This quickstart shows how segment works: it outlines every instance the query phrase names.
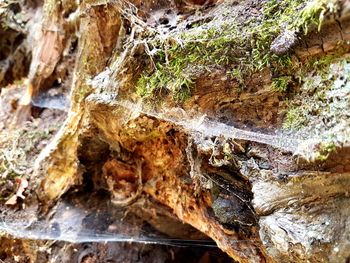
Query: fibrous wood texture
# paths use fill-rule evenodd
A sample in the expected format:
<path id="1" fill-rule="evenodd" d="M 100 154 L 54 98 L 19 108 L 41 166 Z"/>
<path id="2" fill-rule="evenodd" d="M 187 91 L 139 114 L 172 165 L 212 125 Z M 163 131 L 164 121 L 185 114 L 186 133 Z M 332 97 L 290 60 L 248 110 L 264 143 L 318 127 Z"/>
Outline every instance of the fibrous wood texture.
<path id="1" fill-rule="evenodd" d="M 345 1 L 150 1 L 49 1 L 19 5 L 30 17 L 21 37 L 33 45 L 23 44 L 32 54 L 31 62 L 22 75 L 28 76 L 20 86 L 26 90 L 14 109 L 4 114 L 3 134 L 12 127 L 20 127 L 40 108 L 67 110 L 64 122 L 48 145 L 37 154 L 33 169 L 27 174 L 33 196 L 27 200 L 35 222 L 39 213 L 61 231 L 57 238 L 64 239 L 65 217 L 73 217 L 62 208 L 66 201 L 88 211 L 97 222 L 100 214 L 107 213 L 111 219 L 120 217 L 121 210 L 136 225 L 146 221 L 152 228 L 172 238 L 203 240 L 212 239 L 218 247 L 238 262 L 349 262 L 350 231 L 349 222 L 350 207 L 349 192 L 350 182 L 349 127 L 350 61 L 349 57 L 350 25 L 349 3 Z M 17 78 L 7 66 L 0 81 L 4 85 Z M 10 103 L 3 94 L 11 94 L 8 86 L 2 93 L 2 108 L 7 108 Z M 108 234 L 120 228 L 111 222 L 105 225 Z M 5 65 L 17 58 L 12 55 L 4 54 Z M 101 199 L 96 198 L 101 192 L 107 194 Z M 8 38 L 15 33 L 4 30 Z M 102 208 L 94 211 L 93 204 Z M 87 216 L 80 222 L 86 225 Z M 7 232 L 16 236 L 16 230 Z"/>

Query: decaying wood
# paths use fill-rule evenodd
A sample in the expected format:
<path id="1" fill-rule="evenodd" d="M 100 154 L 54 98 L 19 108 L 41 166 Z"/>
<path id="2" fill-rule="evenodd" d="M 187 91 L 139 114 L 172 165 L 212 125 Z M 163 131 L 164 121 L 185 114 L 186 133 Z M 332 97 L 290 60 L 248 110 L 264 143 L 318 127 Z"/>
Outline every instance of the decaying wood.
<path id="1" fill-rule="evenodd" d="M 273 134 L 282 127 L 284 112 L 289 106 L 287 101 L 270 88 L 273 77 L 271 66 L 245 77 L 245 88 L 241 89 L 240 83 L 228 77 L 224 69 L 217 67 L 197 78 L 190 98 L 183 102 L 175 102 L 167 97 L 157 105 L 151 105 L 138 97 L 135 91 L 137 80 L 142 72 L 156 66 L 146 39 L 155 32 L 162 36 L 162 14 L 172 15 L 163 10 L 176 10 L 183 23 L 200 21 L 196 12 L 203 12 L 203 17 L 209 18 L 225 4 L 237 13 L 246 8 L 253 13 L 262 1 L 84 1 L 70 5 L 68 1 L 58 2 L 47 0 L 44 5 L 42 18 L 38 31 L 34 35 L 31 64 L 25 85 L 26 93 L 19 102 L 15 122 L 27 120 L 32 102 L 59 78 L 70 90 L 70 106 L 64 123 L 51 142 L 42 150 L 35 163 L 31 184 L 40 203 L 40 211 L 44 216 L 54 212 L 55 206 L 63 196 L 83 187 L 88 180 L 93 186 L 91 192 L 107 191 L 115 209 L 122 208 L 146 221 L 158 231 L 173 237 L 201 239 L 207 237 L 215 241 L 218 247 L 238 262 L 349 262 L 350 210 L 350 159 L 349 146 L 344 144 L 321 161 L 306 157 L 305 150 L 316 146 L 307 140 Z M 319 31 L 312 27 L 307 35 L 286 31 L 275 39 L 270 52 L 280 55 L 290 52 L 300 64 L 313 57 L 322 57 L 336 50 L 341 40 L 346 51 L 339 56 L 345 56 L 349 51 L 350 21 L 346 1 L 340 1 L 342 14 L 328 19 Z M 77 52 L 73 47 L 73 42 L 78 39 Z M 74 64 L 74 69 L 61 69 Z M 246 132 L 250 127 L 257 133 Z M 264 139 L 254 138 L 260 134 Z M 185 225 L 175 226 L 180 221 Z"/>

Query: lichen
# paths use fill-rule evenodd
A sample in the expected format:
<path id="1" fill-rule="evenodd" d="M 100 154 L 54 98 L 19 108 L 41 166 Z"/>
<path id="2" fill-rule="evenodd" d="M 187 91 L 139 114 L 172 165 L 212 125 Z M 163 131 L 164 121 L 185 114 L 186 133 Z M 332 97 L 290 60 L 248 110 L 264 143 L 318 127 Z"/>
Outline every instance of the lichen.
<path id="1" fill-rule="evenodd" d="M 350 58 L 347 50 L 343 51 L 347 53 L 337 53 L 328 55 L 318 59 L 313 59 L 308 62 L 306 67 L 309 72 L 298 72 L 301 81 L 300 92 L 293 99 L 288 102 L 289 106 L 283 124 L 283 129 L 296 130 L 296 136 L 306 137 L 307 141 L 312 135 L 312 145 L 299 149 L 300 155 L 305 156 L 308 161 L 325 161 L 332 152 L 343 145 L 349 143 L 350 133 L 348 127 L 349 123 L 347 115 L 348 110 L 350 89 Z"/>

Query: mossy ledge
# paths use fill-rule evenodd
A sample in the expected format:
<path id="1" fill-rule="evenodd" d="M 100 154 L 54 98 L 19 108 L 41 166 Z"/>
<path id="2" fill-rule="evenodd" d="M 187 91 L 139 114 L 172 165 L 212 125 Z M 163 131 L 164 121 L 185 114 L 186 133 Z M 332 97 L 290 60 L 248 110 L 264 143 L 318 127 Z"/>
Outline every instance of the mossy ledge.
<path id="1" fill-rule="evenodd" d="M 294 1 L 272 1 L 258 1 L 257 7 L 258 13 L 253 16 L 241 18 L 240 9 L 228 4 L 221 5 L 216 11 L 216 16 L 208 22 L 191 24 L 188 29 L 174 32 L 170 31 L 165 34 L 153 33 L 146 42 L 150 67 L 139 76 L 136 86 L 136 93 L 143 99 L 160 99 L 158 94 L 170 94 L 175 101 L 183 101 L 190 97 L 195 84 L 195 80 L 202 74 L 207 73 L 214 69 L 223 70 L 229 77 L 238 81 L 244 89 L 246 77 L 265 68 L 269 68 L 274 79 L 272 87 L 275 91 L 282 92 L 286 90 L 291 78 L 293 70 L 300 65 L 293 55 L 293 46 L 298 42 L 298 37 L 307 34 L 312 27 L 320 29 L 325 16 L 337 10 L 337 1 L 330 0 Z"/>

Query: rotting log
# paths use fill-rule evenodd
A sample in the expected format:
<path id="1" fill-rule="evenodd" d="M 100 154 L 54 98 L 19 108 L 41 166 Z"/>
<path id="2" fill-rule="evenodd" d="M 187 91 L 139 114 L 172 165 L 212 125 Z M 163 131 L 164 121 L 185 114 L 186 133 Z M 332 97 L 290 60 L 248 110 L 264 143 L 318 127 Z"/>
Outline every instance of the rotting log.
<path id="1" fill-rule="evenodd" d="M 109 192 L 110 209 L 126 209 L 164 234 L 183 237 L 202 236 L 190 226 L 215 241 L 218 247 L 238 262 L 348 262 L 350 255 L 349 199 L 350 171 L 348 106 L 350 101 L 349 19 L 349 1 L 320 0 L 306 1 L 86 1 L 72 4 L 47 0 L 44 4 L 39 37 L 32 51 L 33 56 L 26 83 L 25 104 L 44 108 L 57 97 L 41 96 L 58 79 L 66 85 L 62 92 L 70 101 L 70 106 L 64 123 L 51 142 L 39 155 L 30 178 L 42 213 L 52 215 L 62 198 L 79 189 L 77 196 L 101 190 Z M 29 113 L 19 106 L 15 119 L 27 119 Z M 184 228 L 175 226 L 178 221 L 185 224 Z M 73 66 L 72 60 L 76 64 L 67 71 L 61 67 Z M 74 50 L 75 40 L 79 46 Z M 171 225 L 175 231 L 167 229 Z"/>

